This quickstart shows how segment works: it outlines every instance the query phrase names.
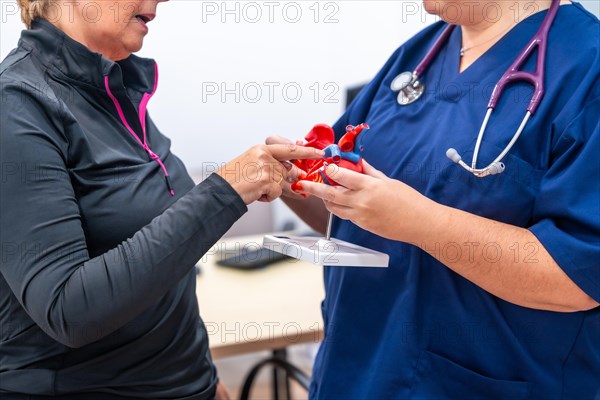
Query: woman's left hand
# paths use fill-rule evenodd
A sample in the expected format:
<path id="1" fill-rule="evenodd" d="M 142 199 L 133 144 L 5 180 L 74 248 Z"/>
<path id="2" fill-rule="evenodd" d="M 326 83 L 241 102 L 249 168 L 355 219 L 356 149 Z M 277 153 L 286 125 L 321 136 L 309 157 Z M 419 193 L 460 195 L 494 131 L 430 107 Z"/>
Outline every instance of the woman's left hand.
<path id="1" fill-rule="evenodd" d="M 417 231 L 420 227 L 420 212 L 425 212 L 435 203 L 407 185 L 397 180 L 391 179 L 368 163 L 363 159 L 364 174 L 359 173 L 332 165 L 327 166 L 326 174 L 342 186 L 331 186 L 323 184 L 305 181 L 301 182 L 301 193 L 312 195 L 323 199 L 328 210 L 340 218 L 348 220 L 368 231 L 389 239 L 414 242 Z"/>

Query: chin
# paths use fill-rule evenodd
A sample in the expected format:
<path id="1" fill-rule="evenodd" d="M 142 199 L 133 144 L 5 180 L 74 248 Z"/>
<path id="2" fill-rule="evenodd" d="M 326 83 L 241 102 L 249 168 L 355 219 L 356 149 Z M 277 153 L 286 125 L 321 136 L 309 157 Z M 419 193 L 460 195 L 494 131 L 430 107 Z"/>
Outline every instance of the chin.
<path id="1" fill-rule="evenodd" d="M 137 40 L 126 43 L 124 43 L 124 51 L 126 52 L 126 56 L 123 58 L 126 58 L 133 53 L 135 53 L 141 50 L 143 46 L 143 39 L 139 39 L 141 40 Z"/>
<path id="2" fill-rule="evenodd" d="M 437 5 L 435 4 L 440 2 L 436 0 L 423 0 L 423 4 L 424 8 L 427 13 L 437 15 L 439 7 L 440 6 L 435 6 Z"/>
<path id="3" fill-rule="evenodd" d="M 128 50 L 129 48 L 132 52 L 136 52 L 142 49 L 145 35 L 139 35 L 141 36 L 137 37 L 129 43 Z"/>

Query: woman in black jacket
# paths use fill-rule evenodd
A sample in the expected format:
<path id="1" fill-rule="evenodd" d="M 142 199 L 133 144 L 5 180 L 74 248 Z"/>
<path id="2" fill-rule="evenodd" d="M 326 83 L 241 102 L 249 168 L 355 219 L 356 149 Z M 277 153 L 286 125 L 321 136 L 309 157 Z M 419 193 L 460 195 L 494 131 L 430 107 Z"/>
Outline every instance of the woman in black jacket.
<path id="1" fill-rule="evenodd" d="M 217 389 L 217 376 L 209 354 L 207 334 L 200 317 L 195 295 L 194 264 L 247 209 L 246 205 L 257 200 L 270 201 L 281 195 L 281 186 L 291 175 L 280 161 L 298 158 L 319 158 L 321 154 L 313 150 L 281 145 L 253 147 L 195 187 L 180 160 L 170 152 L 170 140 L 161 134 L 146 112 L 147 103 L 156 89 L 158 74 L 154 61 L 130 55 L 140 49 L 159 1 L 95 2 L 100 20 L 86 18 L 92 2 L 60 2 L 52 0 L 19 0 L 26 29 L 17 47 L 0 65 L 1 110 L 0 157 L 3 172 L 0 194 L 0 239 L 2 247 L 0 273 L 0 397 L 8 399 L 36 399 L 51 396 L 68 399 L 213 399 Z M 243 172 L 252 170 L 247 180 Z"/>

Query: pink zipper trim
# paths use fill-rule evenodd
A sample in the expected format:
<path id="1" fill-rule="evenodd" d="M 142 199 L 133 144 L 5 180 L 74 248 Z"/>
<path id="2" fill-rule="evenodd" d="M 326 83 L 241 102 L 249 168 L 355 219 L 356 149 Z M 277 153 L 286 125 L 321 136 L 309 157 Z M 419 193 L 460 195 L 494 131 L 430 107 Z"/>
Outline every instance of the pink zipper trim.
<path id="1" fill-rule="evenodd" d="M 146 110 L 147 105 L 150 99 L 155 92 L 157 87 L 158 75 L 158 70 L 155 63 L 155 81 L 153 91 L 150 93 L 145 93 L 139 107 L 139 116 L 143 134 L 143 140 L 138 136 L 126 120 L 124 113 L 120 104 L 116 98 L 112 93 L 110 89 L 108 76 L 104 77 L 105 88 L 109 97 L 115 105 L 119 116 L 123 124 L 129 132 L 144 149 L 154 161 L 158 163 L 164 174 L 168 190 L 172 197 L 175 195 L 174 191 L 171 185 L 169 175 L 166 167 L 158 155 L 151 150 L 146 141 L 146 126 L 145 122 Z"/>
<path id="2" fill-rule="evenodd" d="M 140 103 L 139 110 L 138 112 L 140 121 L 142 127 L 143 135 L 143 140 L 145 144 L 146 140 L 146 113 L 147 105 L 149 101 L 156 91 L 158 83 L 158 68 L 156 62 L 154 65 L 154 85 L 153 89 L 151 93 L 145 93 Z"/>

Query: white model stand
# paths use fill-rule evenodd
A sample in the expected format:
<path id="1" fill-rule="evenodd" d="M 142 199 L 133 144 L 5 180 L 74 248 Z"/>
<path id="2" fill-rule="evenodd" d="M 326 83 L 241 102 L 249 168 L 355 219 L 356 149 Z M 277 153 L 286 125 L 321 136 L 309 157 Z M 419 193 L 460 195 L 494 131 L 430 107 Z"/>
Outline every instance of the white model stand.
<path id="1" fill-rule="evenodd" d="M 335 266 L 360 267 L 388 267 L 389 261 L 389 256 L 383 253 L 330 237 L 332 217 L 331 213 L 330 215 L 326 237 L 293 237 L 270 235 L 266 235 L 263 240 L 263 247 L 288 256 L 294 258 L 320 265 Z"/>
<path id="2" fill-rule="evenodd" d="M 276 252 L 298 259 L 320 265 L 335 266 L 364 267 L 387 267 L 389 262 L 389 255 L 369 249 L 336 239 L 325 240 L 325 238 L 313 237 L 290 237 L 270 235 L 266 235 L 263 240 L 263 246 Z"/>

